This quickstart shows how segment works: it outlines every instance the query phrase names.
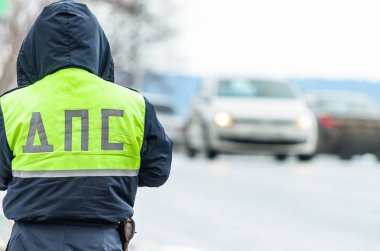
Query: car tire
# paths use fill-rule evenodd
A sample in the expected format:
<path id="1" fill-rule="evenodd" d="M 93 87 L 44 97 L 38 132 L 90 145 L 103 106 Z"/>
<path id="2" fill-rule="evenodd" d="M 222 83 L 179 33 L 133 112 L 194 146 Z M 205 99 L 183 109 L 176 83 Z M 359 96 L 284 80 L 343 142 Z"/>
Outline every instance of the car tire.
<path id="1" fill-rule="evenodd" d="M 218 152 L 214 150 L 206 149 L 205 154 L 207 159 L 215 159 L 217 157 L 218 153 Z"/>
<path id="2" fill-rule="evenodd" d="M 185 126 L 184 139 L 184 151 L 187 157 L 191 158 L 195 158 L 198 152 L 198 149 L 195 148 L 192 143 L 191 136 L 189 133 L 193 124 L 193 120 L 191 117 L 187 122 Z"/>
<path id="3" fill-rule="evenodd" d="M 204 152 L 207 159 L 215 159 L 219 153 L 218 151 L 212 148 L 210 143 L 209 140 L 209 131 L 206 125 L 203 122 L 203 140 Z"/>
<path id="4" fill-rule="evenodd" d="M 193 147 L 192 147 L 187 135 L 185 135 L 184 146 L 184 150 L 187 157 L 192 158 L 196 157 L 197 153 L 197 150 Z"/>
<path id="5" fill-rule="evenodd" d="M 310 161 L 316 156 L 312 154 L 300 154 L 302 155 L 298 155 L 297 157 L 299 161 L 304 162 Z"/>
<path id="6" fill-rule="evenodd" d="M 185 147 L 185 152 L 187 157 L 191 158 L 195 158 L 197 154 L 197 151 L 193 148 L 187 145 Z"/>
<path id="7" fill-rule="evenodd" d="M 275 157 L 276 160 L 282 162 L 286 160 L 288 156 L 285 154 L 276 154 Z"/>
<path id="8" fill-rule="evenodd" d="M 351 154 L 339 154 L 339 158 L 342 160 L 349 161 L 347 160 L 351 160 L 352 156 Z"/>

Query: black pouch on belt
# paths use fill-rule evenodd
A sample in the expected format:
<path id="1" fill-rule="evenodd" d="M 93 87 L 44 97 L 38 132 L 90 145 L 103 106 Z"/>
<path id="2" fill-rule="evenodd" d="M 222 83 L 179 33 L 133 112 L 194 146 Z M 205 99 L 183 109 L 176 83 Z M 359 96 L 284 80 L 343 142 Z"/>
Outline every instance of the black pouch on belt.
<path id="1" fill-rule="evenodd" d="M 118 229 L 118 230 L 122 244 L 122 247 L 124 251 L 126 251 L 128 250 L 128 246 L 130 241 L 133 237 L 135 233 L 135 223 L 132 218 L 128 218 L 120 223 Z"/>

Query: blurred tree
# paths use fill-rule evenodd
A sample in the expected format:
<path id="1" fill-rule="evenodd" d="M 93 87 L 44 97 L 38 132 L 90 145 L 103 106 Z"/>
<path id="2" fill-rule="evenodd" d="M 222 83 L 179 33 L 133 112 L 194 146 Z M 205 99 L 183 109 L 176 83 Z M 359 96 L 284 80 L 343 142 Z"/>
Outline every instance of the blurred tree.
<path id="1" fill-rule="evenodd" d="M 151 61 L 157 59 L 151 57 L 149 48 L 153 45 L 164 41 L 174 35 L 174 30 L 170 19 L 173 15 L 173 6 L 169 0 L 152 1 L 150 0 L 111 0 L 107 1 L 97 0 L 87 0 L 98 17 L 106 32 L 109 37 L 114 57 L 117 70 L 129 74 L 129 79 L 127 85 L 138 89 L 141 82 L 141 77 L 143 72 L 150 69 L 155 63 Z"/>
<path id="2" fill-rule="evenodd" d="M 24 0 L 13 0 L 8 3 L 8 8 L 0 17 L 0 48 L 1 46 L 0 55 L 0 91 L 1 93 L 10 88 L 16 86 L 16 62 L 19 49 L 22 41 L 27 31 L 30 27 L 38 12 L 43 6 L 49 2 L 48 0 L 28 1 L 26 5 Z"/>
<path id="3" fill-rule="evenodd" d="M 173 12 L 173 8 L 170 4 L 170 0 L 153 1 L 145 0 L 110 0 L 106 1 L 98 0 L 83 0 L 82 2 L 88 4 L 98 18 L 104 29 L 110 41 L 117 71 L 128 73 L 129 77 L 128 83 L 121 83 L 138 89 L 143 71 L 150 68 L 150 63 L 149 50 L 146 50 L 149 46 L 163 41 L 174 34 L 170 19 Z M 0 93 L 16 85 L 16 61 L 21 42 L 26 34 L 32 23 L 45 5 L 55 1 L 49 0 L 39 0 L 31 1 L 13 0 L 9 2 L 9 9 L 0 18 L 0 44 L 1 48 L 0 57 Z"/>

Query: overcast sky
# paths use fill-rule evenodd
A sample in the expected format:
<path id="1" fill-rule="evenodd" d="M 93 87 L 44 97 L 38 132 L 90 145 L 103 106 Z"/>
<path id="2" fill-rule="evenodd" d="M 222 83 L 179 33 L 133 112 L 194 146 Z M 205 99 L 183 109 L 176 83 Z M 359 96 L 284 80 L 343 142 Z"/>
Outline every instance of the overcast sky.
<path id="1" fill-rule="evenodd" d="M 183 57 L 184 63 L 182 70 L 188 73 L 203 74 L 243 74 L 282 77 L 314 77 L 347 78 L 374 80 L 380 80 L 380 0 L 188 0 L 173 0 L 181 9 L 178 22 L 179 32 L 176 45 L 177 52 Z"/>

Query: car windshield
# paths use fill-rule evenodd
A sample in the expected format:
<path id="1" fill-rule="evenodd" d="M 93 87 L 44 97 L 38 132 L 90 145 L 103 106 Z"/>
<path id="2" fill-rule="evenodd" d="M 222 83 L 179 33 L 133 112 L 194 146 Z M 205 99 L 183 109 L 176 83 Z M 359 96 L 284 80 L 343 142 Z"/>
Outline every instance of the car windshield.
<path id="1" fill-rule="evenodd" d="M 335 100 L 329 99 L 321 99 L 318 105 L 320 109 L 331 114 L 346 116 L 370 117 L 376 117 L 380 116 L 380 111 L 376 104 L 375 104 L 369 100 L 363 99 L 349 99 L 343 100 L 333 99 Z"/>
<path id="2" fill-rule="evenodd" d="M 220 80 L 218 87 L 218 96 L 225 97 L 236 97 L 259 98 L 277 98 L 294 99 L 295 95 L 293 91 L 290 86 L 284 83 L 276 82 L 263 81 L 247 80 Z"/>

